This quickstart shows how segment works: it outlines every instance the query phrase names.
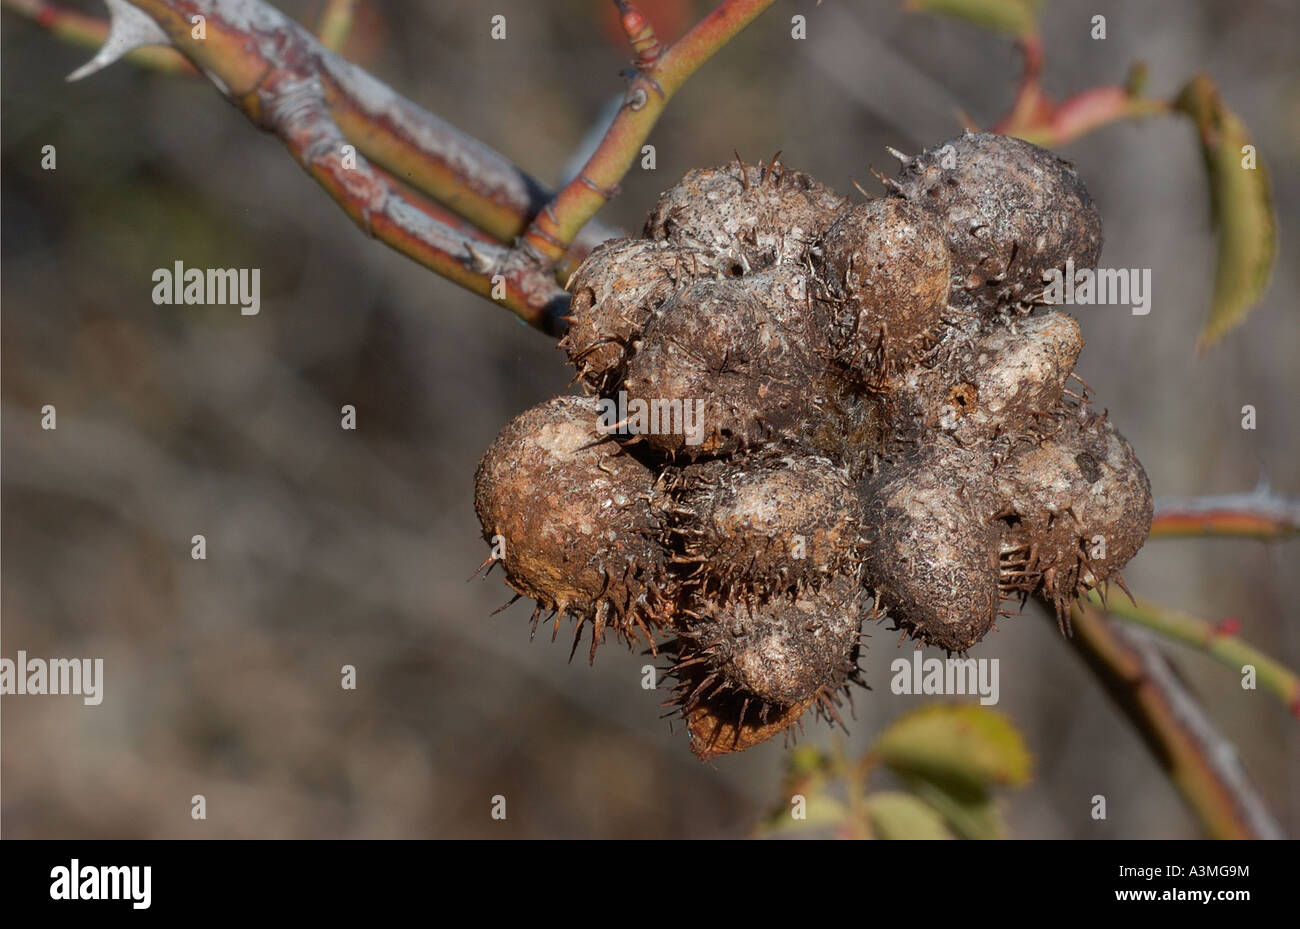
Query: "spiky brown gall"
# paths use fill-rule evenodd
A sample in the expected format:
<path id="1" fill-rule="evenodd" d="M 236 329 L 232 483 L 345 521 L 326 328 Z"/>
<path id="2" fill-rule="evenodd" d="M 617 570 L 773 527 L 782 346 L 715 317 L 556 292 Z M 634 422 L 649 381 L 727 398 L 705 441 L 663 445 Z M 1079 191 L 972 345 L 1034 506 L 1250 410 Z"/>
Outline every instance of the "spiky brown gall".
<path id="1" fill-rule="evenodd" d="M 1052 152 L 1011 136 L 967 132 L 904 162 L 897 180 L 888 183 L 893 191 L 931 213 L 945 229 L 952 254 L 952 302 L 960 308 L 990 314 L 1043 302 L 1046 272 L 1063 269 L 1071 258 L 1076 269 L 1095 267 L 1102 246 L 1101 219 L 1075 167 Z"/>
<path id="2" fill-rule="evenodd" d="M 537 601 L 538 609 L 576 617 L 580 635 L 583 623 L 592 623 L 592 657 L 607 627 L 631 642 L 638 633 L 652 642 L 651 631 L 666 601 L 664 553 L 654 540 L 661 530 L 649 501 L 653 477 L 648 469 L 598 428 L 599 410 L 595 399 L 561 396 L 531 408 L 505 427 L 480 461 L 476 476 L 475 503 L 485 538 L 501 556 L 508 584 L 520 595 Z"/>

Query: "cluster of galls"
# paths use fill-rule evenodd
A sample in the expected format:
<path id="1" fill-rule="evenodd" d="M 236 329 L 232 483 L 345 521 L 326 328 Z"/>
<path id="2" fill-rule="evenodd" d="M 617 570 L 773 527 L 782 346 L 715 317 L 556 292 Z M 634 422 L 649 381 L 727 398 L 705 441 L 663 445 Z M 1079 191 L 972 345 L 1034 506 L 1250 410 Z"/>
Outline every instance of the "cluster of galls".
<path id="1" fill-rule="evenodd" d="M 904 162 L 884 197 L 854 205 L 806 175 L 773 162 L 693 171 L 663 195 L 640 238 L 612 241 L 594 251 L 571 280 L 571 326 L 561 342 L 590 397 L 555 397 L 508 424 L 483 458 L 477 475 L 476 510 L 511 587 L 544 610 L 592 624 L 592 654 L 609 629 L 631 643 L 641 636 L 673 658 L 674 699 L 701 757 L 749 747 L 794 724 L 810 708 L 834 719 L 840 697 L 855 679 L 864 620 L 885 619 L 922 643 L 962 653 L 992 629 L 1005 599 L 1045 596 L 1065 626 L 1073 597 L 1114 577 L 1145 541 L 1152 513 L 1149 483 L 1130 445 L 1069 381 L 1083 342 L 1075 319 L 1041 305 L 1046 271 L 1094 266 L 1102 243 L 1097 212 L 1073 167 L 1049 152 L 1006 136 L 967 134 Z M 697 403 L 703 411 L 694 436 L 679 427 L 646 432 L 624 422 L 611 434 L 601 401 L 621 395 L 620 410 Z"/>

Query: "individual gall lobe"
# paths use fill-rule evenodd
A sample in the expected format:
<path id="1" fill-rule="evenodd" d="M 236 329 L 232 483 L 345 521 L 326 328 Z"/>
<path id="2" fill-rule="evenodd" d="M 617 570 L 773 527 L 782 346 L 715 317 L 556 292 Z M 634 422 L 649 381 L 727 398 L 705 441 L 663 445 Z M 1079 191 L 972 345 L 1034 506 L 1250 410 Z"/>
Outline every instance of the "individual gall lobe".
<path id="1" fill-rule="evenodd" d="M 477 469 L 476 506 L 491 553 L 516 595 L 537 602 L 532 618 L 576 619 L 574 647 L 589 628 L 591 654 L 609 631 L 631 644 L 642 639 L 669 661 L 670 705 L 684 719 L 693 751 L 702 758 L 745 749 L 798 725 L 808 711 L 834 721 L 851 685 L 862 683 L 858 662 L 866 622 L 885 621 L 921 645 L 964 654 L 1032 596 L 1049 604 L 1066 632 L 1074 598 L 1113 579 L 1145 542 L 1152 516 L 1151 488 L 1135 453 L 1073 372 L 1084 342 L 1076 320 L 1042 304 L 1049 271 L 1094 266 L 1101 247 L 1100 218 L 1075 168 L 1048 151 L 1009 137 L 967 133 L 904 161 L 884 196 L 857 205 L 778 161 L 694 170 L 661 196 L 640 237 L 609 242 L 592 252 L 571 278 L 569 328 L 561 342 L 588 397 L 557 397 L 522 414 L 502 430 Z"/>
<path id="2" fill-rule="evenodd" d="M 994 313 L 1042 302 L 1045 272 L 1063 268 L 1070 258 L 1076 268 L 1094 268 L 1102 245 L 1100 218 L 1083 182 L 1071 164 L 1043 149 L 1013 137 L 982 133 L 968 133 L 904 161 L 898 180 L 887 182 L 890 189 L 934 216 L 944 229 L 952 255 L 953 286 L 952 303 L 958 308 Z"/>
<path id="3" fill-rule="evenodd" d="M 486 537 L 493 545 L 493 558 L 504 565 L 507 583 L 521 596 L 535 600 L 534 625 L 544 611 L 568 615 L 593 624 L 592 657 L 606 627 L 632 642 L 638 632 L 653 643 L 651 632 L 667 589 L 664 551 L 654 542 L 660 525 L 649 504 L 653 478 L 651 471 L 598 429 L 597 402 L 583 397 L 556 397 L 525 412 L 506 426 L 480 461 L 476 477 L 475 506 Z"/>

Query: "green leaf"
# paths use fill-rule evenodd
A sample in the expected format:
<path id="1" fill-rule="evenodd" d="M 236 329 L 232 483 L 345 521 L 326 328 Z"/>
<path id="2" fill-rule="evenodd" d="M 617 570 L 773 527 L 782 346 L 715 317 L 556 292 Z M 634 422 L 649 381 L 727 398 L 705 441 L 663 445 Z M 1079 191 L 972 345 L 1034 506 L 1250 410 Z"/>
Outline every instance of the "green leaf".
<path id="1" fill-rule="evenodd" d="M 905 9 L 949 16 L 988 30 L 1019 37 L 1033 34 L 1037 28 L 1037 15 L 1042 0 L 907 0 Z"/>
<path id="2" fill-rule="evenodd" d="M 1031 778 L 1032 759 L 1019 733 L 1003 715 L 977 705 L 932 704 L 909 713 L 898 719 L 878 737 L 875 748 L 881 761 L 901 775 L 918 777 L 938 783 L 951 791 L 982 792 L 994 784 L 1021 785 Z"/>
<path id="3" fill-rule="evenodd" d="M 930 806 L 921 800 L 909 794 L 900 792 L 881 792 L 869 796 L 866 801 L 866 813 L 874 836 L 879 839 L 929 840 L 948 839 L 953 838 L 944 824 L 943 818 Z"/>
<path id="4" fill-rule="evenodd" d="M 1001 839 L 1006 837 L 1006 827 L 995 801 L 986 791 L 951 791 L 931 781 L 913 777 L 903 779 L 918 797 L 926 802 L 942 815 L 954 832 L 962 838 L 984 840 Z"/>
<path id="5" fill-rule="evenodd" d="M 1214 291 L 1210 315 L 1199 336 L 1198 351 L 1204 351 L 1241 323 L 1266 291 L 1276 253 L 1276 219 L 1267 170 L 1252 146 L 1255 167 L 1249 167 L 1245 147 L 1251 144 L 1250 136 L 1241 120 L 1223 103 L 1211 79 L 1200 74 L 1188 83 L 1175 102 L 1175 108 L 1191 117 L 1198 129 L 1210 186 L 1212 224 L 1217 232 L 1217 255 Z"/>

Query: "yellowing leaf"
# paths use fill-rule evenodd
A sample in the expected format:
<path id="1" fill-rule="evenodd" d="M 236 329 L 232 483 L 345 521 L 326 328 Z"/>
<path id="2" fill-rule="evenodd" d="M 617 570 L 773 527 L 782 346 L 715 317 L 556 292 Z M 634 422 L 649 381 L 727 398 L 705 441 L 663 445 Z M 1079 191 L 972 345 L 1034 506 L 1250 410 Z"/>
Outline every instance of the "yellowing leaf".
<path id="1" fill-rule="evenodd" d="M 989 30 L 1019 37 L 1031 34 L 1036 30 L 1038 10 L 1042 0 L 907 0 L 906 9 L 949 16 Z"/>
<path id="2" fill-rule="evenodd" d="M 1032 759 L 1019 733 L 1003 715 L 976 705 L 932 704 L 902 716 L 878 737 L 875 750 L 882 761 L 900 774 L 934 781 L 947 789 L 978 794 L 995 784 L 1018 785 L 1026 783 L 1031 777 Z"/>
<path id="3" fill-rule="evenodd" d="M 1267 171 L 1242 121 L 1223 103 L 1211 79 L 1199 74 L 1183 89 L 1174 106 L 1191 117 L 1197 126 L 1210 184 L 1211 218 L 1218 237 L 1215 282 L 1210 315 L 1200 334 L 1198 350 L 1203 351 L 1241 323 L 1261 298 L 1267 286 L 1276 254 L 1276 219 Z"/>
<path id="4" fill-rule="evenodd" d="M 869 796 L 866 801 L 866 813 L 874 838 L 890 840 L 936 840 L 953 838 L 944 825 L 943 818 L 930 806 L 910 794 L 899 792 L 881 792 Z"/>

